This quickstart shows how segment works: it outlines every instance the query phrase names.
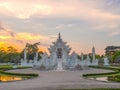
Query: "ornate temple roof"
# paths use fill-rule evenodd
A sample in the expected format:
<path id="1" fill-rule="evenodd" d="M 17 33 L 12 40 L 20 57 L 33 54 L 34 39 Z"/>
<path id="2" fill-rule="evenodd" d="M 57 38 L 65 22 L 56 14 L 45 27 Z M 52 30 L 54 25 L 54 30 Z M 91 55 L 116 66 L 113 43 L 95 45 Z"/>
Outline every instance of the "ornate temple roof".
<path id="1" fill-rule="evenodd" d="M 50 53 L 54 52 L 57 48 L 61 48 L 64 49 L 68 54 L 70 52 L 71 48 L 70 48 L 68 44 L 67 46 L 67 42 L 64 42 L 61 37 L 61 34 L 59 32 L 57 40 L 56 41 L 56 42 L 51 43 L 54 45 L 50 45 L 50 49 L 49 47 L 48 49 Z"/>

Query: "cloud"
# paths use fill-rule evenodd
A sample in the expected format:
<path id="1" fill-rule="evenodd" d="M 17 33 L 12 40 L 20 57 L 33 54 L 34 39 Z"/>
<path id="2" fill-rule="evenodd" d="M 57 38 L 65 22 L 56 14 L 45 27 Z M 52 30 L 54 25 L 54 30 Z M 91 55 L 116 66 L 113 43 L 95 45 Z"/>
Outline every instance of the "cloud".
<path id="1" fill-rule="evenodd" d="M 31 17 L 34 16 L 32 17 L 38 16 L 43 18 L 48 17 L 61 17 L 70 18 L 87 19 L 101 20 L 105 19 L 103 20 L 116 19 L 120 19 L 120 17 L 119 15 L 115 15 L 109 12 L 106 12 L 98 8 L 96 8 L 95 4 L 94 7 L 90 5 L 88 4 L 90 3 L 85 3 L 84 1 L 80 0 L 60 0 L 62 1 L 54 0 L 37 0 L 35 3 L 34 0 L 29 1 L 29 5 L 28 2 L 28 0 L 19 0 L 21 1 L 15 0 L 10 0 L 12 1 L 7 0 L 3 1 L 4 0 L 0 1 L 0 13 L 7 15 L 8 15 L 22 19 L 26 19 Z M 92 3 L 99 3 L 95 1 L 95 2 Z"/>
<path id="2" fill-rule="evenodd" d="M 36 3 L 32 1 L 33 2 L 29 2 L 29 5 L 27 0 L 22 0 L 20 1 L 12 0 L 11 1 L 7 0 L 5 1 L 0 1 L 0 10 L 2 14 L 6 14 L 12 16 L 14 16 L 18 18 L 23 19 L 29 18 L 33 15 L 39 13 L 42 15 L 47 15 L 45 14 L 49 13 L 49 9 L 50 7 L 48 5 L 44 4 L 40 3 L 42 4 L 38 4 L 36 1 Z"/>
<path id="3" fill-rule="evenodd" d="M 0 39 L 6 40 L 7 39 L 11 39 L 11 37 L 9 36 L 2 36 L 1 34 Z"/>
<path id="4" fill-rule="evenodd" d="M 24 32 L 20 33 L 16 34 L 16 35 L 15 39 L 20 40 L 18 39 L 23 40 L 37 40 L 46 39 L 47 37 L 35 34 L 31 33 Z"/>
<path id="5" fill-rule="evenodd" d="M 0 33 L 3 33 L 7 35 L 9 34 L 11 37 L 14 37 L 14 32 L 11 31 L 11 29 L 2 24 L 0 24 Z"/>
<path id="6" fill-rule="evenodd" d="M 0 39 L 14 39 L 19 41 L 20 40 L 25 40 L 23 41 L 28 40 L 28 41 L 41 40 L 46 40 L 50 38 L 48 37 L 43 35 L 35 34 L 36 33 L 23 32 L 15 33 L 13 30 L 2 24 L 0 24 Z"/>
<path id="7" fill-rule="evenodd" d="M 11 45 L 17 47 L 20 51 L 20 49 L 24 48 L 25 44 L 28 43 L 32 43 L 41 42 L 41 46 L 42 50 L 46 50 L 49 45 L 53 40 L 54 42 L 54 40 L 56 36 L 52 35 L 49 35 L 47 36 L 39 34 L 26 32 L 20 32 L 16 33 L 12 31 L 14 30 L 8 28 L 3 25 L 0 25 L 0 45 L 5 46 Z"/>
<path id="8" fill-rule="evenodd" d="M 70 28 L 75 25 L 72 24 L 61 24 L 57 25 L 53 28 L 57 30 L 66 28 Z"/>
<path id="9" fill-rule="evenodd" d="M 0 24 L 0 39 L 6 40 L 11 39 L 14 37 L 14 32 L 11 31 L 11 29 L 2 24 Z"/>
<path id="10" fill-rule="evenodd" d="M 116 29 L 117 28 L 119 28 L 119 23 L 115 22 L 105 22 L 107 23 L 102 23 L 94 25 L 92 28 L 93 30 L 102 31 L 112 31 Z"/>
<path id="11" fill-rule="evenodd" d="M 105 4 L 106 5 L 110 3 L 106 0 L 102 1 L 97 0 L 93 1 L 86 0 L 82 1 L 84 0 L 59 0 L 61 1 L 55 0 L 36 0 L 36 2 L 35 2 L 32 0 L 29 1 L 29 5 L 28 2 L 28 0 L 19 0 L 21 1 L 15 0 L 10 0 L 12 1 L 6 0 L 1 0 L 0 3 L 0 14 L 2 14 L 8 16 L 16 17 L 20 19 L 26 19 L 23 21 L 29 21 L 30 24 L 30 22 L 31 17 L 33 20 L 35 17 L 45 19 L 45 18 L 49 20 L 49 18 L 55 18 L 60 19 L 60 21 L 64 20 L 64 18 L 68 18 L 69 20 L 76 19 L 80 21 L 81 20 L 85 22 L 87 25 L 88 23 L 90 28 L 89 28 L 85 27 L 85 28 L 90 29 L 101 31 L 105 31 L 111 29 L 111 30 L 115 28 L 119 25 L 120 16 L 119 14 L 115 14 L 106 10 L 107 9 L 102 8 L 103 5 L 100 5 L 103 4 Z M 53 29 L 54 27 L 55 31 L 56 29 L 58 30 L 66 28 L 69 28 L 73 26 L 71 23 L 71 25 L 63 24 L 65 23 L 61 23 L 52 28 Z M 11 32 L 11 36 L 14 36 L 14 33 Z M 50 29 L 51 28 L 50 24 L 49 25 L 50 27 L 46 29 Z M 43 26 L 42 26 L 42 28 L 47 28 Z M 46 21 L 45 23 L 47 24 L 48 22 Z M 31 28 L 35 26 L 30 26 Z M 102 3 L 99 5 L 98 4 L 98 3 Z M 110 2 L 113 3 L 112 1 Z M 52 21 L 55 22 L 57 21 Z M 117 1 L 116 2 L 117 4 Z"/>
<path id="12" fill-rule="evenodd" d="M 119 31 L 115 31 L 111 33 L 110 34 L 111 37 L 120 35 L 120 32 Z"/>

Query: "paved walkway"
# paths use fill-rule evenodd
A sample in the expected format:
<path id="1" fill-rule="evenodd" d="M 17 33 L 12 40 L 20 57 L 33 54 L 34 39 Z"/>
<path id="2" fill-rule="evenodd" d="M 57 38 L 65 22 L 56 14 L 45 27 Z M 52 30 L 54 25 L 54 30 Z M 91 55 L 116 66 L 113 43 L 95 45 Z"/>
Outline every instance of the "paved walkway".
<path id="1" fill-rule="evenodd" d="M 39 75 L 39 77 L 32 79 L 25 80 L 21 81 L 12 82 L 4 83 L 0 83 L 0 90 L 53 90 L 65 88 L 108 88 L 106 87 L 113 88 L 120 88 L 120 83 L 112 83 L 102 82 L 94 80 L 89 80 L 82 77 L 82 74 L 87 73 L 94 73 L 111 72 L 107 70 L 97 69 L 93 69 L 82 71 L 60 71 L 62 72 L 54 71 L 41 71 L 29 69 L 22 69 L 20 70 L 12 70 L 8 72 L 28 73 L 38 73 Z"/>

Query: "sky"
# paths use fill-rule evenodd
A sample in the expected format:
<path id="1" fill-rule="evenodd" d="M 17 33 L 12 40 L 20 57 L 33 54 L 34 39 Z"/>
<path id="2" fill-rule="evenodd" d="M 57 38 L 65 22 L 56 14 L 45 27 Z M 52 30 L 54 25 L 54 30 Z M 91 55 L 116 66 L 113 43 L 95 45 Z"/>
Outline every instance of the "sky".
<path id="1" fill-rule="evenodd" d="M 66 43 L 72 47 L 72 51 L 76 51 L 79 55 L 82 52 L 88 54 L 86 53 L 91 53 L 91 52 L 93 45 L 96 49 L 96 53 L 99 54 L 104 54 L 104 50 L 106 46 L 112 46 L 110 45 L 120 46 L 120 0 L 0 0 L 0 47 L 2 46 L 6 47 L 11 45 L 20 50 L 24 48 L 26 43 L 32 43 L 39 42 L 42 44 L 39 46 L 43 51 L 48 52 L 47 49 L 52 43 L 52 42 L 56 41 L 59 31 L 61 34 L 62 38 Z"/>

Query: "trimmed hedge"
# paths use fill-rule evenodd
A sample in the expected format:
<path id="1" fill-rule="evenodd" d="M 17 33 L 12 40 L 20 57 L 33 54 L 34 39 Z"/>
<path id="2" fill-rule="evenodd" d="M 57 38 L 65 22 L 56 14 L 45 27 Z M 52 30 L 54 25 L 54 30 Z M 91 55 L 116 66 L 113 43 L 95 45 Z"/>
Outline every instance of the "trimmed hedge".
<path id="1" fill-rule="evenodd" d="M 103 73 L 91 74 L 83 74 L 84 77 L 95 76 L 107 75 L 118 74 L 120 72 L 111 72 L 109 73 Z"/>
<path id="2" fill-rule="evenodd" d="M 118 71 L 120 72 L 120 68 L 116 67 L 104 66 L 90 66 L 88 67 L 94 68 L 105 69 L 109 70 Z"/>
<path id="3" fill-rule="evenodd" d="M 108 80 L 111 81 L 113 81 L 120 82 L 120 75 L 114 75 L 112 76 L 108 76 Z"/>
<path id="4" fill-rule="evenodd" d="M 13 68 L 13 66 L 6 65 L 4 66 L 0 66 L 0 70 L 6 71 L 7 70 L 17 69 L 21 69 L 32 68 L 29 66 L 30 67 L 26 66 L 28 67 L 24 66 L 25 67 L 21 66 L 16 67 L 18 68 Z"/>
<path id="5" fill-rule="evenodd" d="M 109 81 L 111 81 L 120 82 L 120 75 L 117 74 L 120 74 L 120 68 L 116 67 L 107 67 L 101 66 L 103 67 L 99 66 L 89 66 L 93 68 L 98 68 L 103 69 L 112 70 L 116 72 L 103 73 L 91 74 L 83 74 L 84 77 L 89 77 L 102 76 L 107 76 Z"/>
<path id="6" fill-rule="evenodd" d="M 18 76 L 28 76 L 37 77 L 39 75 L 37 74 L 24 74 L 16 73 L 12 73 L 8 72 L 0 71 L 0 73 L 7 75 L 11 75 Z"/>
<path id="7" fill-rule="evenodd" d="M 0 70 L 9 70 L 13 69 L 13 67 L 8 65 L 2 66 L 4 65 L 0 66 Z"/>
<path id="8" fill-rule="evenodd" d="M 18 66 L 17 68 L 13 68 L 13 66 L 5 65 L 4 66 L 0 66 L 0 74 L 3 75 L 10 76 L 8 75 L 13 76 L 18 76 L 27 78 L 38 77 L 38 74 L 26 74 L 16 73 L 4 72 L 7 70 L 19 69 L 23 69 L 30 68 L 32 67 L 24 67 Z"/>
<path id="9" fill-rule="evenodd" d="M 120 88 L 95 88 L 93 89 L 57 89 L 60 90 L 120 90 Z"/>

